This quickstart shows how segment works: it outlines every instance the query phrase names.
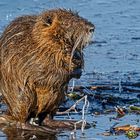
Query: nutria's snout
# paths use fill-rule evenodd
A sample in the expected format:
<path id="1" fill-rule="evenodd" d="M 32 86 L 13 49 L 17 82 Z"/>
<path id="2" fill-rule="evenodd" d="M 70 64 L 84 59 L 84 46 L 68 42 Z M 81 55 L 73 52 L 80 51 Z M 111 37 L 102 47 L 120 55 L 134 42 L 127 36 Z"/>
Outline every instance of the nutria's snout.
<path id="1" fill-rule="evenodd" d="M 92 23 L 88 23 L 86 32 L 81 36 L 81 39 L 79 36 L 78 40 L 79 39 L 78 41 L 80 42 L 78 45 L 78 42 L 75 46 L 77 47 L 73 47 L 74 49 L 72 50 L 74 50 L 72 54 L 72 61 L 75 66 L 73 69 L 73 71 L 71 73 L 72 77 L 79 79 L 81 77 L 84 66 L 84 55 L 83 51 L 86 46 L 88 46 L 88 44 L 92 41 L 92 37 L 95 29 L 95 27 Z"/>

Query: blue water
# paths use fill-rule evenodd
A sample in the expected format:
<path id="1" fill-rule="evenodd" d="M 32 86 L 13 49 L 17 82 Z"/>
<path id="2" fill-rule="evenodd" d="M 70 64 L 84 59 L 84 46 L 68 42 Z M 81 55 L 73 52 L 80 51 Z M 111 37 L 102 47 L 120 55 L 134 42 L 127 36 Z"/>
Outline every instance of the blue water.
<path id="1" fill-rule="evenodd" d="M 110 83 L 117 82 L 121 79 L 124 80 L 128 79 L 132 82 L 140 82 L 140 0 L 104 0 L 12 0 L 0 0 L 0 32 L 2 32 L 4 28 L 10 21 L 16 17 L 21 15 L 32 14 L 37 14 L 44 10 L 54 8 L 69 8 L 73 10 L 79 11 L 79 14 L 95 24 L 96 28 L 95 33 L 93 39 L 96 42 L 85 49 L 85 68 L 82 76 L 80 80 L 76 80 L 77 84 L 86 85 L 91 85 L 95 83 L 104 83 L 108 82 Z M 108 120 L 108 116 L 100 116 L 99 118 L 95 118 L 90 116 L 88 120 L 97 120 L 99 124 L 98 128 L 94 129 L 89 129 L 86 133 L 86 138 L 81 138 L 78 134 L 78 139 L 108 140 L 119 139 L 123 140 L 127 139 L 124 135 L 120 136 L 115 136 L 107 137 L 98 135 L 98 133 L 105 131 L 109 126 Z M 65 140 L 70 139 L 69 136 L 70 133 L 67 132 L 65 136 L 57 136 L 58 139 Z M 129 124 L 131 117 L 135 119 L 138 117 L 134 115 L 134 116 L 127 116 L 126 119 Z M 6 135 L 1 134 L 0 140 L 6 139 Z M 104 123 L 103 118 L 107 121 Z"/>
<path id="2" fill-rule="evenodd" d="M 120 71 L 122 72 L 135 71 L 139 72 L 140 70 L 139 62 L 140 58 L 140 0 L 120 0 L 122 1 L 116 0 L 112 0 L 108 1 L 102 0 L 70 0 L 66 2 L 65 0 L 23 0 L 13 0 L 15 1 L 7 0 L 0 0 L 0 31 L 2 31 L 4 26 L 8 24 L 12 19 L 20 15 L 31 14 L 39 13 L 44 10 L 58 7 L 65 8 L 70 8 L 73 10 L 79 11 L 79 14 L 94 23 L 96 27 L 96 30 L 94 36 L 94 40 L 98 42 L 87 48 L 85 52 L 85 58 L 86 62 L 85 71 L 88 72 L 96 71 L 101 72 L 107 72 Z"/>

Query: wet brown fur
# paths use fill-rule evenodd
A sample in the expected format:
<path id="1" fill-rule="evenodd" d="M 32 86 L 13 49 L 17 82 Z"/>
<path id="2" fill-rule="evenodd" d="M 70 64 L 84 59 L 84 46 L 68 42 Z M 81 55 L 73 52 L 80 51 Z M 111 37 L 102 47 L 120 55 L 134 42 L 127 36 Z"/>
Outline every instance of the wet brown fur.
<path id="1" fill-rule="evenodd" d="M 0 49 L 1 53 L 0 66 L 0 89 L 4 97 L 5 103 L 7 104 L 9 113 L 7 114 L 13 119 L 24 123 L 31 118 L 42 117 L 41 122 L 45 118 L 47 114 L 54 115 L 57 109 L 64 99 L 68 84 L 71 78 L 76 77 L 73 73 L 73 71 L 79 68 L 82 69 L 83 65 L 83 55 L 82 51 L 85 46 L 89 41 L 88 37 L 87 37 L 90 32 L 90 29 L 94 28 L 93 24 L 82 18 L 76 13 L 63 9 L 56 9 L 43 12 L 39 15 L 28 16 L 24 16 L 17 18 L 9 24 L 3 33 L 0 40 Z M 80 59 L 74 58 L 74 52 L 76 51 L 80 52 Z M 45 114 L 42 118 L 43 113 Z"/>

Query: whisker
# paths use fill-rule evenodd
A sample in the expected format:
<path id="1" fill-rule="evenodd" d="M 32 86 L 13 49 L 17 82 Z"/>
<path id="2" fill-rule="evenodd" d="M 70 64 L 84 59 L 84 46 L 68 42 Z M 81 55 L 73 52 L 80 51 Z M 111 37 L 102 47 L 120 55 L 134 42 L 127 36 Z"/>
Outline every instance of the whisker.
<path id="1" fill-rule="evenodd" d="M 72 50 L 70 59 L 69 68 L 70 71 L 70 68 L 72 61 L 73 56 L 76 49 L 79 45 L 83 38 L 84 34 L 82 33 L 77 39 Z M 82 47 L 82 46 L 81 45 L 81 47 Z"/>

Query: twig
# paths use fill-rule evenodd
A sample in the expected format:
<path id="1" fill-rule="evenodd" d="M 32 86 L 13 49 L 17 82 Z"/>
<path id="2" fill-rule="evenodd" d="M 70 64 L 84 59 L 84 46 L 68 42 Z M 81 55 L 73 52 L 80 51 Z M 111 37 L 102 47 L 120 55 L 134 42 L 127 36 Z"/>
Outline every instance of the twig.
<path id="1" fill-rule="evenodd" d="M 82 134 L 84 132 L 84 128 L 85 128 L 87 122 L 86 121 L 85 116 L 85 112 L 87 112 L 89 105 L 89 101 L 87 100 L 87 96 L 88 95 L 84 96 L 85 102 L 82 109 L 82 119 L 79 121 L 75 123 L 74 127 L 75 127 L 74 131 L 76 131 L 76 125 L 82 122 L 82 124 L 81 128 Z"/>
<path id="2" fill-rule="evenodd" d="M 78 113 L 76 109 L 76 105 L 84 99 L 85 99 L 85 96 L 83 96 L 83 97 L 75 102 L 75 104 L 65 111 L 63 112 L 57 112 L 56 114 L 58 115 L 67 114 L 71 111 L 75 111 L 75 113 Z M 86 94 L 86 96 L 87 96 L 87 95 Z"/>

